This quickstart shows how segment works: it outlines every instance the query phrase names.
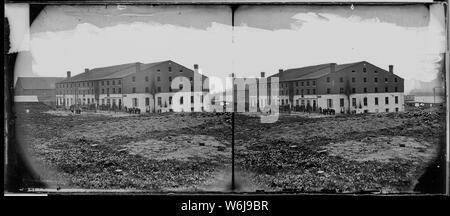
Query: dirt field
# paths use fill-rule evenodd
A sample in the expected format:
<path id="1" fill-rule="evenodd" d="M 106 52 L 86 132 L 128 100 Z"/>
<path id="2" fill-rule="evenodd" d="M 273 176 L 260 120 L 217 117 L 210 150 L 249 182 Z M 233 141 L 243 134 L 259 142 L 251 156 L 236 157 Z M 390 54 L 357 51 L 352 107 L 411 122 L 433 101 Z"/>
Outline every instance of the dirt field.
<path id="1" fill-rule="evenodd" d="M 340 116 L 324 118 L 310 118 L 298 115 L 282 115 L 277 123 L 269 124 L 260 124 L 258 118 L 245 115 L 238 115 L 236 119 L 236 138 L 237 166 L 252 182 L 243 184 L 251 190 L 258 189 L 268 191 L 321 192 L 334 193 L 364 193 L 368 192 L 381 193 L 409 193 L 413 191 L 419 177 L 423 174 L 426 167 L 436 158 L 439 145 L 445 145 L 445 113 L 433 110 L 402 113 L 376 114 L 364 114 L 353 116 Z"/>
<path id="2" fill-rule="evenodd" d="M 66 112 L 50 110 L 47 106 L 36 104 L 22 104 L 17 106 L 16 132 L 20 143 L 28 152 L 31 166 L 40 174 L 41 180 L 51 188 L 72 189 L 115 189 L 160 191 L 226 191 L 229 187 L 231 176 L 231 114 L 200 113 L 135 115 L 106 113 L 84 113 L 76 116 Z M 276 122 L 271 124 L 260 124 L 259 118 L 249 115 L 236 114 L 235 123 L 236 183 L 238 191 L 248 192 L 263 191 L 347 193 L 363 192 L 388 193 L 411 193 L 427 166 L 435 159 L 439 148 L 445 139 L 445 113 L 437 110 L 417 111 L 402 113 L 376 114 L 364 114 L 352 116 L 284 115 Z"/>
<path id="3" fill-rule="evenodd" d="M 123 116 L 89 113 L 77 115 L 50 110 L 45 105 L 29 104 L 22 104 L 17 106 L 16 129 L 19 141 L 29 153 L 30 163 L 39 173 L 42 180 L 51 188 L 69 189 L 73 188 L 94 189 L 122 189 L 158 191 L 198 191 L 209 190 L 218 191 L 223 190 L 226 180 L 222 173 L 228 172 L 231 162 L 231 124 L 231 116 L 226 114 L 183 114 L 133 115 Z"/>

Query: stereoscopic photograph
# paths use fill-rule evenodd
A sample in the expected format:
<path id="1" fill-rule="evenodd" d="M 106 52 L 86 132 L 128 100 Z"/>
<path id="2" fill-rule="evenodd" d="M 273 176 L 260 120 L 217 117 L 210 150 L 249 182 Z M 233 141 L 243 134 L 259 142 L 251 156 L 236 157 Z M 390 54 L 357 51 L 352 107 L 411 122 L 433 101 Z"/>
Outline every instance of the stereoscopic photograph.
<path id="1" fill-rule="evenodd" d="M 20 190 L 34 193 L 109 192 L 181 193 L 346 194 L 445 194 L 446 183 L 447 113 L 446 88 L 448 68 L 446 8 L 444 4 L 428 4 L 376 5 L 358 4 L 276 5 L 266 4 L 232 5 L 116 5 L 46 5 L 29 24 L 28 48 L 19 52 L 13 68 L 13 98 L 11 118 L 13 136 L 6 146 L 17 148 L 31 174 L 22 176 Z M 6 7 L 9 29 L 16 25 L 11 12 L 21 7 L 11 4 Z M 15 34 L 11 32 L 9 40 L 13 42 Z"/>

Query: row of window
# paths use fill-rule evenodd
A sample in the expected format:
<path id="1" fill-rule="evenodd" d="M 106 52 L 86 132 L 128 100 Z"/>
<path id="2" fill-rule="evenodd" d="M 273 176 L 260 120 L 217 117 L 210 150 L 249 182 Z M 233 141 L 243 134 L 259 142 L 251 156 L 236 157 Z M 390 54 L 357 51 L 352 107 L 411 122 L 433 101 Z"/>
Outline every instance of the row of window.
<path id="1" fill-rule="evenodd" d="M 111 93 L 114 94 L 120 94 L 122 93 L 121 88 L 117 88 L 117 90 L 116 92 L 116 88 L 112 88 L 111 87 L 112 91 Z M 110 88 L 106 88 L 106 94 L 110 94 L 110 90 Z M 102 88 L 101 91 L 102 94 L 105 94 L 105 88 Z"/>
<path id="2" fill-rule="evenodd" d="M 295 86 L 298 87 L 299 85 L 302 86 L 316 86 L 316 81 L 314 80 L 310 81 L 297 81 L 295 82 Z M 280 84 L 281 88 L 286 88 L 288 87 L 288 83 L 282 83 Z"/>
<path id="3" fill-rule="evenodd" d="M 340 88 L 340 89 L 339 93 L 343 94 L 346 93 L 344 88 Z M 374 89 L 374 93 L 378 93 L 379 91 L 378 87 L 375 87 Z M 351 88 L 351 93 L 356 93 L 356 88 Z M 368 91 L 366 87 L 363 88 L 363 93 L 368 93 Z M 389 87 L 385 87 L 384 90 L 384 92 L 389 92 Z M 327 88 L 327 94 L 330 94 L 331 93 L 331 89 L 329 88 Z M 398 87 L 394 87 L 394 92 L 398 92 Z"/>
<path id="4" fill-rule="evenodd" d="M 378 83 L 379 80 L 378 77 L 374 77 L 373 81 L 374 83 Z M 339 80 L 340 83 L 344 83 L 344 77 L 340 77 Z M 356 81 L 356 77 L 352 77 L 351 80 L 352 83 L 355 83 Z M 367 83 L 368 80 L 367 77 L 363 77 L 363 82 L 366 83 Z M 326 80 L 328 84 L 329 83 L 331 82 L 331 78 L 329 77 L 328 76 Z M 389 78 L 385 77 L 384 79 L 385 83 L 388 83 L 389 82 Z M 398 82 L 398 78 L 397 77 L 393 77 L 395 78 L 393 79 L 396 84 Z"/>
<path id="5" fill-rule="evenodd" d="M 306 92 L 305 89 L 296 89 L 295 93 L 297 94 L 295 95 L 303 95 L 306 93 L 307 95 L 312 94 L 316 94 L 316 89 L 306 89 Z M 282 90 L 280 91 L 280 95 L 287 95 L 288 93 L 287 89 L 286 91 Z M 339 93 L 342 94 L 346 93 L 344 88 L 340 88 L 340 89 Z M 368 89 L 366 87 L 362 89 L 364 93 L 368 93 Z M 378 87 L 375 87 L 374 90 L 375 94 L 379 92 Z M 351 93 L 356 93 L 356 88 L 351 88 Z M 331 88 L 327 88 L 327 94 L 331 94 Z M 384 90 L 384 92 L 389 92 L 389 87 L 385 87 Z M 394 87 L 394 92 L 398 92 L 398 87 Z"/>
<path id="6" fill-rule="evenodd" d="M 116 80 L 111 80 L 111 84 L 113 85 L 117 85 L 115 84 L 119 85 L 121 84 L 121 80 L 119 78 L 119 81 L 118 79 L 116 83 Z M 110 84 L 110 80 L 105 81 L 103 80 L 102 79 L 101 84 L 103 87 L 105 84 L 105 82 L 108 87 Z"/>

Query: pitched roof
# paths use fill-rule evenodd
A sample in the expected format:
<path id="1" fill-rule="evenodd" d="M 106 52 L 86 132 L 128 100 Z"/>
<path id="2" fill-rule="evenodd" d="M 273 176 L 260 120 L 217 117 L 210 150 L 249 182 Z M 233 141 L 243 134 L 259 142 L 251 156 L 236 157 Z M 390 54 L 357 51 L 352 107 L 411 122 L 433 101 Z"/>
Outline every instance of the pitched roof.
<path id="1" fill-rule="evenodd" d="M 331 68 L 330 66 L 334 63 L 326 63 L 328 64 L 323 64 L 304 67 L 298 68 L 288 69 L 284 71 L 283 70 L 283 75 L 279 81 L 292 81 L 297 80 L 312 79 L 316 79 L 331 73 Z M 359 62 L 343 64 L 336 64 L 335 69 L 336 72 L 348 67 L 361 63 L 363 62 L 361 61 Z M 269 77 L 279 77 L 279 73 L 277 73 Z"/>
<path id="2" fill-rule="evenodd" d="M 59 82 L 65 79 L 63 78 L 65 77 L 18 77 L 16 83 L 16 87 L 20 82 L 21 87 L 24 89 L 55 89 L 55 83 Z"/>
<path id="3" fill-rule="evenodd" d="M 145 64 L 138 62 L 118 65 L 99 68 L 90 69 L 88 73 L 84 72 L 69 78 L 64 79 L 62 82 L 73 82 L 93 80 L 119 78 L 127 76 L 131 74 L 136 73 L 136 64 L 140 64 L 141 71 L 155 66 L 159 64 L 168 61 L 160 61 L 162 62 L 157 62 Z"/>

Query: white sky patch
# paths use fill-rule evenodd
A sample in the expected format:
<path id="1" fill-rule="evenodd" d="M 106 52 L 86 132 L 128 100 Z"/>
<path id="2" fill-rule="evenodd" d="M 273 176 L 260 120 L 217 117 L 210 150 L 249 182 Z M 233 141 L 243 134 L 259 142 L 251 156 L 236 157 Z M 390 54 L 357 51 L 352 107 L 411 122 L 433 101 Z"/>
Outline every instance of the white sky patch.
<path id="1" fill-rule="evenodd" d="M 235 60 L 235 68 L 239 76 L 258 76 L 262 70 L 269 75 L 276 73 L 280 69 L 285 69 L 334 62 L 339 64 L 366 60 L 386 70 L 390 64 L 394 65 L 394 73 L 406 79 L 415 79 L 423 81 L 430 81 L 436 77 L 438 65 L 437 63 L 440 59 L 439 55 L 445 51 L 445 29 L 442 23 L 444 16 L 442 7 L 431 9 L 429 25 L 425 27 L 404 27 L 391 23 L 381 22 L 378 18 L 368 19 L 362 19 L 356 15 L 346 18 L 337 15 L 325 13 L 300 13 L 293 16 L 297 21 L 291 24 L 291 29 L 267 30 L 249 27 L 245 25 L 235 28 L 235 42 L 234 46 Z"/>
<path id="2" fill-rule="evenodd" d="M 110 27 L 100 28 L 88 23 L 79 23 L 75 29 L 68 31 L 34 33 L 31 38 L 31 51 L 34 59 L 33 70 L 36 74 L 43 76 L 64 76 L 69 69 L 74 75 L 83 72 L 85 68 L 90 68 L 114 65 L 139 61 L 145 63 L 167 60 L 172 60 L 192 69 L 194 64 L 199 64 L 205 75 L 225 76 L 230 73 L 231 63 L 231 27 L 223 24 L 214 23 L 206 30 L 176 26 L 168 24 L 134 22 L 130 24 L 121 24 Z"/>

